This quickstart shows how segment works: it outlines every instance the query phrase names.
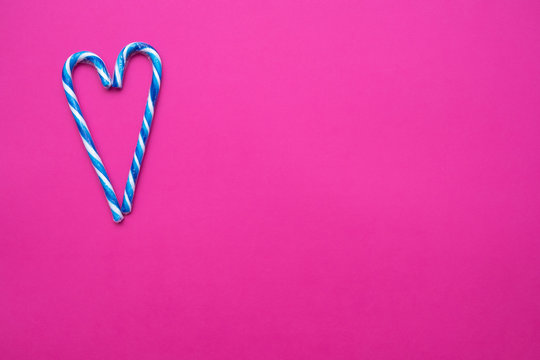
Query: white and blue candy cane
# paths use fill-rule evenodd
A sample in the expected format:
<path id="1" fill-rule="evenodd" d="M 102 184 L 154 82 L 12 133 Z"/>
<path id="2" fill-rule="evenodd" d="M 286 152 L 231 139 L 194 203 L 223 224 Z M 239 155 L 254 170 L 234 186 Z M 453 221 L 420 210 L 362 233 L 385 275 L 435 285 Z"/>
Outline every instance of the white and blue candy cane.
<path id="1" fill-rule="evenodd" d="M 133 55 L 138 53 L 143 54 L 149 58 L 152 64 L 153 75 L 142 124 L 127 181 L 121 209 L 124 214 L 129 214 L 132 210 L 134 194 L 142 163 L 148 138 L 150 131 L 156 103 L 160 88 L 162 69 L 162 65 L 160 57 L 155 49 L 150 45 L 140 42 L 135 42 L 128 45 L 122 50 L 117 59 L 112 87 L 121 88 L 128 59 Z"/>
<path id="2" fill-rule="evenodd" d="M 103 163 L 98 153 L 87 125 L 82 115 L 79 103 L 74 91 L 72 76 L 73 69 L 80 63 L 88 63 L 94 66 L 98 73 L 104 87 L 110 88 L 111 84 L 111 79 L 103 61 L 96 55 L 90 52 L 77 52 L 68 58 L 63 68 L 62 75 L 63 85 L 69 106 L 73 115 L 85 148 L 87 151 L 93 166 L 98 176 L 105 193 L 114 221 L 118 223 L 122 221 L 124 217 L 119 207 L 119 204 L 108 176 Z"/>

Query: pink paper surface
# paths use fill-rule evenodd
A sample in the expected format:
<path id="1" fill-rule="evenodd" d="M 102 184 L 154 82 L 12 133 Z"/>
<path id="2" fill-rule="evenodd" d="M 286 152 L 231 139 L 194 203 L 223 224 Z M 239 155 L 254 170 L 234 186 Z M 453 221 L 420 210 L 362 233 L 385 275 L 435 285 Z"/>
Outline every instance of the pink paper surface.
<path id="1" fill-rule="evenodd" d="M 49 1 L 2 1 L 0 16 L 0 101 L 2 105 L 0 167 L 0 359 L 540 359 L 540 7 L 537 1 L 100 1 L 77 2 Z M 121 225 L 114 224 L 96 175 L 84 149 L 61 86 L 61 69 L 68 55 L 83 50 L 96 52 L 112 71 L 119 50 L 132 41 L 144 41 L 157 48 L 163 60 L 162 88 L 132 212 Z M 151 64 L 141 55 L 129 62 L 123 91 L 105 91 L 91 66 L 78 66 L 73 78 L 81 106 L 117 193 L 122 194 L 142 119 L 151 73 Z"/>

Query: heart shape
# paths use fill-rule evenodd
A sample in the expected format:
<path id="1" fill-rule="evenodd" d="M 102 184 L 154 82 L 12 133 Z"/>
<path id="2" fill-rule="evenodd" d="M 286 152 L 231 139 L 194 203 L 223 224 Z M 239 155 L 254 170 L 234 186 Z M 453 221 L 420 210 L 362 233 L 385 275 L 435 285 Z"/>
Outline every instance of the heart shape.
<path id="1" fill-rule="evenodd" d="M 136 184 L 138 179 L 151 126 L 157 99 L 160 90 L 162 67 L 160 56 L 152 46 L 141 42 L 134 42 L 124 47 L 117 58 L 113 79 L 112 82 L 109 73 L 102 59 L 95 54 L 87 51 L 79 52 L 72 55 L 66 60 L 62 73 L 62 80 L 68 103 L 76 123 L 84 145 L 104 190 L 114 220 L 117 224 L 122 221 L 125 214 L 131 213 Z M 138 53 L 146 55 L 152 63 L 153 72 L 152 79 L 142 124 L 124 192 L 123 202 L 120 208 L 117 198 L 102 161 L 99 155 L 87 125 L 82 115 L 81 109 L 73 87 L 72 72 L 79 63 L 88 63 L 94 66 L 105 88 L 121 88 L 127 62 L 131 56 Z"/>

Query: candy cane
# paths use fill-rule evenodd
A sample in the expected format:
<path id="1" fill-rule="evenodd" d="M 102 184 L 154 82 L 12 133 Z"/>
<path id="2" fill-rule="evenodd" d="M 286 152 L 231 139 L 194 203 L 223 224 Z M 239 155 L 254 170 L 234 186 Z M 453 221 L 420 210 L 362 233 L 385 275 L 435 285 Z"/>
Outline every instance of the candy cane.
<path id="1" fill-rule="evenodd" d="M 100 181 L 113 216 L 113 220 L 117 223 L 122 221 L 124 217 L 119 207 L 118 201 L 102 161 L 98 153 L 86 123 L 83 117 L 78 100 L 74 92 L 72 77 L 72 70 L 80 63 L 89 63 L 93 65 L 97 71 L 104 87 L 110 88 L 111 82 L 109 74 L 102 59 L 90 52 L 77 52 L 68 58 L 63 68 L 62 75 L 63 85 L 69 106 L 76 122 L 81 138 Z"/>
<path id="2" fill-rule="evenodd" d="M 122 83 L 128 59 L 133 55 L 139 53 L 146 55 L 152 62 L 153 75 L 142 124 L 134 154 L 126 185 L 121 209 L 123 214 L 129 214 L 132 209 L 133 200 L 136 184 L 139 176 L 147 142 L 151 127 L 156 101 L 159 93 L 161 81 L 162 66 L 160 57 L 155 49 L 150 45 L 140 42 L 135 42 L 126 46 L 120 53 L 117 59 L 114 77 L 112 86 L 118 88 L 122 88 Z"/>

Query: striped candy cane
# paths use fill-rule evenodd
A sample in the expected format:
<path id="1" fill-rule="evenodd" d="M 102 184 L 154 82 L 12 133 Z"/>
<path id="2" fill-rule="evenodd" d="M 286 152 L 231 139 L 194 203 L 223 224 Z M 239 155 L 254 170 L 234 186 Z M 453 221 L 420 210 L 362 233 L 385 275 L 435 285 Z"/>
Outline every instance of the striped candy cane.
<path id="1" fill-rule="evenodd" d="M 133 200 L 136 184 L 139 176 L 147 142 L 151 127 L 156 101 L 159 93 L 161 80 L 162 66 L 160 57 L 155 49 L 150 45 L 140 42 L 135 42 L 126 46 L 120 53 L 117 59 L 114 77 L 112 87 L 121 88 L 128 59 L 133 55 L 139 53 L 144 54 L 152 61 L 153 75 L 142 124 L 134 154 L 126 185 L 121 209 L 123 214 L 129 214 L 132 209 Z"/>
<path id="2" fill-rule="evenodd" d="M 83 117 L 78 100 L 74 92 L 72 77 L 72 70 L 80 63 L 88 63 L 94 66 L 98 73 L 104 87 L 110 88 L 111 82 L 109 74 L 102 59 L 90 52 L 77 52 L 68 58 L 63 68 L 62 75 L 63 85 L 69 106 L 73 115 L 85 148 L 87 151 L 93 166 L 98 176 L 105 193 L 114 220 L 117 224 L 122 221 L 124 217 L 119 207 L 118 201 L 102 161 L 98 153 L 87 125 Z"/>

